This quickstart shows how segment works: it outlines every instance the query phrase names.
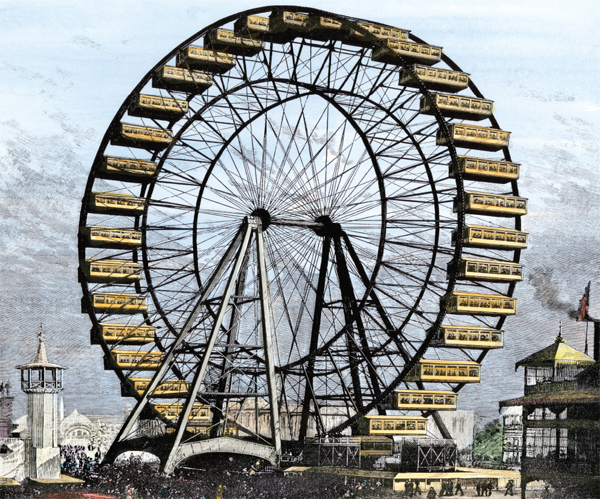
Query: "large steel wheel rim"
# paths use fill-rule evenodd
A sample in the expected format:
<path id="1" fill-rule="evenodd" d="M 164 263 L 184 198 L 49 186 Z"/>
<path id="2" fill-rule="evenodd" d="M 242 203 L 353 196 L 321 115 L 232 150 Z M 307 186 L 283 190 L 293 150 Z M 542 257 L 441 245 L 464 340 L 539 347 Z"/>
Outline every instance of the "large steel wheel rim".
<path id="1" fill-rule="evenodd" d="M 215 84 L 202 95 L 187 95 L 191 112 L 176 123 L 138 118 L 140 124 L 172 129 L 176 138 L 171 147 L 152 156 L 158 161 L 159 175 L 147 186 L 100 179 L 96 169 L 104 154 L 149 158 L 135 149 L 111 148 L 105 136 L 85 195 L 104 183 L 107 191 L 127 191 L 148 199 L 144 215 L 118 225 L 140 227 L 144 234 L 143 248 L 126 253 L 143 262 L 145 281 L 126 285 L 100 284 L 102 288 L 151 296 L 150 310 L 142 317 L 115 320 L 157 326 L 155 344 L 140 349 L 166 351 L 176 338 L 197 294 L 245 217 L 259 219 L 265 230 L 278 357 L 277 364 L 282 404 L 293 412 L 306 401 L 312 415 L 317 404 L 343 406 L 346 420 L 337 429 L 347 426 L 357 411 L 366 412 L 386 401 L 390 392 L 401 384 L 407 370 L 425 354 L 429 343 L 446 316 L 438 300 L 455 287 L 453 274 L 446 281 L 445 262 L 464 253 L 460 245 L 450 247 L 450 229 L 462 229 L 464 213 L 452 214 L 452 198 L 463 196 L 463 180 L 447 178 L 447 164 L 455 160 L 454 147 L 435 146 L 435 132 L 444 121 L 439 114 L 424 117 L 418 113 L 419 98 L 427 90 L 397 86 L 397 68 L 369 61 L 369 50 L 333 42 L 322 42 L 300 38 L 288 43 L 265 43 L 265 52 L 253 57 L 238 57 L 239 64 L 224 75 L 215 75 Z M 172 369 L 175 377 L 188 379 L 192 376 L 209 328 L 199 321 Z M 312 341 L 318 277 L 323 270 L 322 254 L 326 239 L 329 248 L 324 291 L 325 301 L 318 338 Z M 427 356 L 481 361 L 486 354 L 466 350 L 436 350 Z M 148 86 L 155 69 L 172 62 L 178 50 L 203 37 L 205 29 L 173 51 L 139 84 L 132 96 Z M 258 315 L 249 304 L 239 322 L 246 322 L 247 334 L 237 339 L 250 345 Z M 470 289 L 511 295 L 514 285 L 469 283 Z M 334 305 L 349 296 L 341 291 L 344 279 L 352 285 L 350 314 Z M 257 255 L 250 253 L 246 293 L 251 298 L 257 282 L 251 271 Z M 498 329 L 505 319 L 478 317 L 471 322 Z M 102 225 L 87 209 L 85 198 L 81 225 Z M 184 99 L 184 93 L 153 89 L 154 94 Z M 98 249 L 96 256 L 119 257 L 122 252 Z M 113 119 L 113 126 L 121 122 L 130 98 Z M 99 286 L 83 282 L 84 293 L 88 298 Z M 339 182 L 324 177 L 336 163 Z M 108 316 L 90 312 L 96 328 Z M 115 369 L 123 381 L 137 374 Z M 296 196 L 290 189 L 295 182 L 305 188 Z M 91 255 L 85 244 L 80 244 L 80 258 Z M 117 347 L 101 341 L 108 356 Z M 217 370 L 209 377 L 214 388 L 219 382 Z M 215 406 L 215 397 L 205 396 L 200 400 Z M 300 306 L 292 305 L 292 295 L 300 295 Z M 210 27 L 226 25 L 240 13 Z M 349 202 L 357 193 L 363 196 L 358 204 Z M 260 355 L 246 355 L 260 366 Z M 246 12 L 254 14 L 273 10 L 269 8 Z M 307 383 L 313 395 L 307 400 Z M 514 182 L 510 194 L 518 194 Z M 113 217 L 105 225 L 115 226 Z"/>

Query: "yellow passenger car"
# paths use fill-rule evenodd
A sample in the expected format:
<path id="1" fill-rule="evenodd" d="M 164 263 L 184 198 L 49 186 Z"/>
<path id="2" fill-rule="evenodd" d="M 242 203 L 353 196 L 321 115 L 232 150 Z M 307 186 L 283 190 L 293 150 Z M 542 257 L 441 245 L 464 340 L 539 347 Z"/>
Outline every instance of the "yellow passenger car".
<path id="1" fill-rule="evenodd" d="M 155 337 L 155 328 L 152 326 L 132 325 L 128 325 L 109 323 L 99 323 L 99 334 L 107 344 L 121 344 L 125 345 L 132 344 L 146 344 L 152 342 Z"/>
<path id="2" fill-rule="evenodd" d="M 455 291 L 445 295 L 442 299 L 442 305 L 446 311 L 452 314 L 475 315 L 489 315 L 493 316 L 510 315 L 516 315 L 516 310 L 517 300 L 506 296 L 498 295 L 490 295 Z"/>
<path id="3" fill-rule="evenodd" d="M 456 214 L 463 206 L 466 213 L 491 216 L 505 217 L 522 216 L 527 215 L 527 199 L 521 197 L 507 196 L 483 192 L 465 191 L 463 198 L 458 197 L 454 198 L 453 210 Z"/>
<path id="4" fill-rule="evenodd" d="M 97 259 L 91 258 L 84 261 L 82 267 L 83 272 L 89 282 L 105 282 L 126 283 L 137 282 L 141 280 L 141 267 L 137 262 L 129 261 L 106 259 Z"/>
<path id="5" fill-rule="evenodd" d="M 309 16 L 309 22 L 310 30 L 303 36 L 313 39 L 325 41 L 334 40 L 346 39 L 347 35 L 347 29 L 345 29 L 343 23 L 337 20 L 321 16 Z"/>
<path id="6" fill-rule="evenodd" d="M 104 156 L 99 171 L 102 177 L 111 179 L 137 181 L 147 181 L 155 176 L 157 169 L 157 163 L 135 159 L 109 156 Z"/>
<path id="7" fill-rule="evenodd" d="M 234 31 L 237 35 L 244 36 L 263 36 L 266 34 L 270 33 L 270 22 L 269 18 L 253 15 L 249 15 L 247 16 L 243 16 L 237 19 L 234 24 Z"/>
<path id="8" fill-rule="evenodd" d="M 348 44 L 368 47 L 374 42 L 408 42 L 409 31 L 393 27 L 357 22 L 359 23 L 355 23 L 356 29 L 350 27 L 349 31 L 349 35 L 344 41 Z"/>
<path id="9" fill-rule="evenodd" d="M 450 177 L 455 177 L 462 174 L 464 180 L 472 180 L 496 183 L 506 183 L 518 179 L 520 172 L 520 164 L 513 163 L 506 161 L 497 161 L 474 157 L 462 156 L 459 154 L 457 164 L 449 163 L 449 173 Z"/>
<path id="10" fill-rule="evenodd" d="M 411 369 L 403 381 L 410 382 L 428 382 L 451 383 L 480 383 L 480 364 L 472 361 L 427 360 L 422 359 Z"/>
<path id="11" fill-rule="evenodd" d="M 95 213 L 103 213 L 119 215 L 130 215 L 134 216 L 143 214 L 146 204 L 146 200 L 127 193 L 111 192 L 100 192 L 92 191 L 89 203 L 89 210 Z"/>
<path id="12" fill-rule="evenodd" d="M 260 37 L 252 36 L 239 36 L 233 31 L 222 29 L 213 29 L 205 35 L 204 43 L 205 47 L 211 49 L 237 55 L 250 56 L 254 56 L 263 50 L 263 42 Z"/>
<path id="13" fill-rule="evenodd" d="M 407 41 L 387 41 L 384 45 L 372 51 L 371 56 L 371 60 L 377 62 L 400 66 L 401 62 L 398 60 L 398 56 L 410 63 L 415 63 L 427 65 L 434 65 L 440 61 L 443 51 L 441 47 L 423 44 L 412 43 Z"/>
<path id="14" fill-rule="evenodd" d="M 212 86 L 214 81 L 212 75 L 200 71 L 170 66 L 162 66 L 153 76 L 152 86 L 156 88 L 200 94 Z"/>
<path id="15" fill-rule="evenodd" d="M 218 73 L 222 74 L 228 71 L 234 67 L 236 63 L 235 56 L 225 53 L 202 47 L 189 46 L 181 50 L 177 57 L 177 65 L 189 69 L 194 69 Z"/>
<path id="16" fill-rule="evenodd" d="M 184 403 L 154 403 L 150 406 L 166 419 L 173 420 L 178 419 L 183 407 Z M 188 417 L 188 421 L 195 421 L 210 420 L 210 409 L 209 407 L 199 403 L 194 403 L 191 411 Z"/>
<path id="17" fill-rule="evenodd" d="M 125 123 L 120 123 L 114 131 L 111 137 L 111 144 L 113 145 L 138 148 L 142 148 L 150 150 L 162 150 L 168 147 L 173 141 L 172 131 L 160 128 L 136 125 Z"/>
<path id="18" fill-rule="evenodd" d="M 128 228 L 113 228 L 98 226 L 92 226 L 90 227 L 83 227 L 79 230 L 82 236 L 86 241 L 86 244 L 91 247 L 109 248 L 116 249 L 128 249 L 141 246 L 142 242 L 142 232 L 137 230 Z"/>
<path id="19" fill-rule="evenodd" d="M 359 455 L 364 457 L 365 456 L 374 457 L 391 456 L 393 452 L 393 442 L 391 438 L 383 436 L 362 436 L 360 439 L 360 448 Z"/>
<path id="20" fill-rule="evenodd" d="M 184 380 L 176 379 L 169 380 L 162 380 L 150 396 L 153 398 L 179 398 L 186 397 L 190 387 L 190 383 Z M 145 378 L 131 377 L 127 379 L 133 394 L 142 395 L 145 393 L 152 380 L 151 378 Z"/>
<path id="21" fill-rule="evenodd" d="M 420 113 L 433 116 L 436 106 L 443 116 L 450 118 L 463 119 L 475 121 L 486 119 L 493 115 L 495 108 L 492 100 L 476 98 L 459 95 L 452 95 L 436 93 L 432 93 L 428 96 L 422 96 L 420 102 Z"/>
<path id="22" fill-rule="evenodd" d="M 394 391 L 391 397 L 391 404 L 395 409 L 408 410 L 456 410 L 458 396 L 455 392 L 447 391 L 413 390 L 406 389 Z"/>
<path id="23" fill-rule="evenodd" d="M 453 124 L 449 126 L 449 136 L 456 147 L 475 149 L 494 152 L 508 146 L 511 132 L 474 125 L 466 124 Z M 440 128 L 436 135 L 436 145 L 448 145 L 448 140 Z"/>
<path id="24" fill-rule="evenodd" d="M 411 70 L 404 68 L 400 70 L 399 84 L 402 85 L 415 88 L 420 88 L 420 81 L 430 90 L 436 90 L 448 92 L 457 92 L 466 89 L 469 84 L 470 78 L 469 74 L 462 72 L 417 65 L 413 65 Z"/>
<path id="25" fill-rule="evenodd" d="M 212 427 L 212 423 L 200 423 L 191 421 L 187 424 L 186 429 L 189 432 L 195 435 L 206 438 L 210 437 L 210 432 Z"/>
<path id="26" fill-rule="evenodd" d="M 512 229 L 470 225 L 464 226 L 460 239 L 464 247 L 483 248 L 506 250 L 525 249 L 527 245 L 528 233 Z M 455 229 L 452 233 L 452 245 L 455 245 L 459 236 Z"/>
<path id="27" fill-rule="evenodd" d="M 164 359 L 164 355 L 163 352 L 155 351 L 121 350 L 114 350 L 111 352 L 112 362 L 119 368 L 127 370 L 146 371 L 155 371 L 159 369 Z"/>
<path id="28" fill-rule="evenodd" d="M 282 10 L 276 10 L 271 15 L 269 20 L 270 24 L 270 33 L 266 38 L 281 43 L 289 41 L 298 36 L 323 41 L 345 39 L 348 33 L 348 31 L 342 22 L 326 17 L 316 15 L 310 16 L 304 14 Z"/>
<path id="29" fill-rule="evenodd" d="M 133 98 L 128 110 L 128 114 L 132 116 L 154 119 L 173 120 L 177 120 L 183 117 L 189 110 L 189 105 L 186 100 L 145 94 L 144 94 L 139 94 Z"/>
<path id="30" fill-rule="evenodd" d="M 522 266 L 518 263 L 507 261 L 489 260 L 467 257 L 459 259 L 458 263 L 456 277 L 462 280 L 487 281 L 490 282 L 515 282 L 523 280 Z M 453 265 L 454 259 L 447 264 L 449 278 L 451 269 Z"/>
<path id="31" fill-rule="evenodd" d="M 440 329 L 439 336 L 430 344 L 435 347 L 454 348 L 483 349 L 503 348 L 503 331 L 490 328 L 473 326 L 455 326 L 443 325 Z"/>
<path id="32" fill-rule="evenodd" d="M 272 12 L 269 19 L 271 33 L 279 33 L 288 32 L 294 35 L 300 35 L 310 29 L 310 25 L 309 16 L 304 14 L 282 10 L 279 9 Z"/>
<path id="33" fill-rule="evenodd" d="M 368 415 L 360 417 L 358 421 L 359 430 L 362 435 L 381 436 L 406 435 L 426 435 L 427 425 L 427 419 L 420 416 L 372 416 Z"/>
<path id="34" fill-rule="evenodd" d="M 186 431 L 193 434 L 202 439 L 210 437 L 211 430 L 213 426 L 211 423 L 190 421 L 186 426 Z M 238 436 L 238 428 L 228 427 L 223 431 L 223 436 L 234 437 Z M 176 428 L 172 427 L 168 427 L 165 431 L 169 434 L 175 433 Z"/>
<path id="35" fill-rule="evenodd" d="M 106 293 L 92 293 L 92 305 L 95 311 L 99 313 L 107 312 L 113 314 L 131 314 L 141 312 L 146 312 L 148 308 L 146 300 L 143 296 L 128 294 Z"/>

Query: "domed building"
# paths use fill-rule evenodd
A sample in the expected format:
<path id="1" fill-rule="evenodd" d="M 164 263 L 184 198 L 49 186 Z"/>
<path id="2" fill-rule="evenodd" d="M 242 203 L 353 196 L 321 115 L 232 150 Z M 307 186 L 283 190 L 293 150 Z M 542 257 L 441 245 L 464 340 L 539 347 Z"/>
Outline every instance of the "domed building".
<path id="1" fill-rule="evenodd" d="M 60 423 L 60 444 L 62 447 L 73 446 L 79 446 L 84 447 L 84 453 L 93 458 L 98 450 L 103 454 L 107 451 L 123 423 L 123 417 L 119 416 L 95 415 L 87 415 L 81 414 L 76 408 L 72 413 L 63 419 Z"/>
<path id="2" fill-rule="evenodd" d="M 80 413 L 75 409 L 71 414 L 63 419 L 60 423 L 60 441 L 61 445 L 79 445 L 87 447 L 94 432 L 94 426 L 91 420 L 86 416 Z"/>

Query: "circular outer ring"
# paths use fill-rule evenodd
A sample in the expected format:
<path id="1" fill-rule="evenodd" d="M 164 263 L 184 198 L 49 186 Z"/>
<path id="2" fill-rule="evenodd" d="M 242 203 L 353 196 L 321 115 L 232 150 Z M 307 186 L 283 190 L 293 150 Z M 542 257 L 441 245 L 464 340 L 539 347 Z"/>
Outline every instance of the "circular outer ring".
<path id="1" fill-rule="evenodd" d="M 85 190 L 80 217 L 80 228 L 88 225 L 90 218 L 88 206 L 92 191 L 99 176 L 99 168 L 113 132 L 121 122 L 133 100 L 151 80 L 156 71 L 173 59 L 182 49 L 192 44 L 214 29 L 229 24 L 241 16 L 255 15 L 280 9 L 312 15 L 319 15 L 345 22 L 362 22 L 372 24 L 383 24 L 336 14 L 316 9 L 290 6 L 268 6 L 249 10 L 226 17 L 208 26 L 183 42 L 158 62 L 136 86 L 118 110 L 100 144 Z M 441 307 L 438 316 L 427 332 L 419 347 L 405 362 L 404 367 L 386 387 L 364 407 L 364 412 L 383 407 L 389 396 L 403 381 L 407 374 L 425 354 L 446 316 Z M 376 285 L 378 272 L 381 264 L 381 254 L 384 250 L 385 230 L 379 248 L 378 262 L 359 301 L 359 307 L 350 322 L 355 322 L 368 299 L 371 291 Z M 443 136 L 447 139 L 448 156 L 453 164 L 457 164 L 457 152 L 449 134 L 448 122 L 434 104 L 433 115 Z M 449 293 L 455 289 L 457 278 L 456 263 L 463 253 L 462 241 L 458 238 L 454 250 L 453 258 L 455 263 L 449 270 L 449 277 L 445 292 Z M 94 331 L 98 330 L 100 320 L 92 310 L 90 286 L 84 276 L 81 280 L 84 306 L 88 309 Z M 174 145 L 185 130 L 185 125 L 178 132 L 172 146 L 162 152 L 154 152 L 151 159 L 159 162 L 159 171 Z M 146 278 L 150 280 L 147 249 L 144 245 L 141 251 L 132 250 L 132 260 L 137 262 L 141 259 L 145 265 Z M 335 96 L 327 94 L 317 87 L 296 82 L 314 95 L 319 95 L 336 107 Z M 156 180 L 140 184 L 139 197 L 151 197 Z M 147 223 L 148 211 L 147 206 L 144 214 L 133 219 L 133 228 L 143 230 Z M 458 197 L 464 199 L 465 187 L 462 174 L 455 177 L 455 190 Z M 134 287 L 137 293 L 148 292 L 153 295 L 157 309 L 161 311 L 161 305 L 152 288 L 148 289 L 137 282 Z M 456 229 L 459 234 L 465 225 L 465 212 L 462 206 L 456 214 Z M 342 330 L 310 355 L 323 355 L 328 346 L 342 335 Z M 85 260 L 88 246 L 81 235 L 79 241 L 79 261 Z M 461 71 L 457 65 L 444 54 L 441 59 L 450 69 Z M 426 98 L 430 98 L 431 94 L 423 82 L 419 80 L 419 92 Z M 102 338 L 98 338 L 106 356 L 110 357 L 111 347 Z M 416 76 L 408 62 L 397 56 L 399 65 Z M 475 97 L 484 97 L 471 80 L 468 87 Z M 340 431 L 352 424 L 355 418 L 351 417 L 333 430 Z M 488 352 L 484 350 L 478 355 L 468 355 L 471 359 L 481 362 Z M 119 369 L 114 369 L 124 385 L 128 374 Z M 511 182 L 511 195 L 518 196 L 518 190 L 516 181 Z M 512 282 L 504 294 L 511 297 L 516 286 Z M 520 258 L 520 250 L 514 250 L 512 261 L 518 263 Z M 504 160 L 511 161 L 508 147 L 503 147 Z M 506 317 L 500 317 L 494 326 L 499 329 L 504 323 Z M 179 378 L 186 376 L 175 365 L 173 372 Z M 308 357 L 303 357 L 288 367 L 300 366 Z M 500 128 L 495 118 L 490 116 L 491 128 Z M 417 43 L 426 43 L 411 33 L 410 40 Z M 168 346 L 157 340 L 156 347 L 164 351 Z M 521 222 L 518 215 L 515 219 L 515 229 L 520 230 Z M 199 215 L 200 195 L 195 214 L 195 226 Z M 455 384 L 452 388 L 456 393 L 462 388 L 463 384 Z M 146 313 L 143 320 L 149 325 L 153 320 Z M 194 251 L 195 267 L 198 270 L 198 252 Z M 172 130 L 176 122 L 171 122 L 164 129 Z M 427 288 L 423 287 L 418 299 L 422 298 Z M 382 184 L 382 174 L 378 172 L 378 181 Z M 437 232 L 439 238 L 439 220 L 436 220 Z M 380 42 L 374 42 L 372 49 L 376 49 Z M 433 267 L 431 267 L 426 280 L 428 281 Z M 405 318 L 405 323 L 410 320 L 410 314 Z M 187 100 L 192 101 L 194 96 L 190 95 Z M 341 107 L 337 106 L 338 111 L 344 113 Z M 398 119 L 397 124 L 402 127 L 402 122 Z M 176 335 L 178 331 L 172 330 L 171 334 Z M 367 143 L 363 133 L 363 142 Z M 437 238 L 434 247 L 438 247 Z M 396 328 L 402 329 L 403 324 Z M 438 208 L 436 200 L 436 214 Z"/>

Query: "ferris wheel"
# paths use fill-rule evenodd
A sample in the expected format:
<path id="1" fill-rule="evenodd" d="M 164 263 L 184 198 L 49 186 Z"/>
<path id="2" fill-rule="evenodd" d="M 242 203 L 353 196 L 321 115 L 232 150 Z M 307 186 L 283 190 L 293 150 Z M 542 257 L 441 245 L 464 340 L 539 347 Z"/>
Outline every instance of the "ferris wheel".
<path id="1" fill-rule="evenodd" d="M 92 341 L 104 349 L 106 367 L 119 375 L 124 395 L 137 398 L 137 404 L 116 441 L 125 442 L 144 421 L 158 420 L 171 440 L 163 468 L 169 469 L 190 454 L 212 451 L 228 437 L 249 452 L 279 461 L 283 442 L 357 429 L 361 417 L 388 413 L 428 415 L 432 410 L 456 408 L 456 395 L 465 383 L 479 381 L 480 364 L 489 349 L 502 347 L 504 318 L 515 313 L 514 284 L 523 278 L 519 251 L 526 247 L 527 234 L 521 231 L 520 217 L 527 213 L 526 200 L 518 195 L 519 165 L 511 161 L 508 147 L 509 133 L 498 128 L 492 101 L 485 99 L 467 75 L 441 49 L 404 30 L 305 7 L 261 7 L 233 15 L 202 29 L 158 62 L 127 97 L 107 130 L 94 161 L 82 203 L 79 246 L 82 309 L 92 318 Z M 434 395 L 447 399 L 437 408 Z"/>

